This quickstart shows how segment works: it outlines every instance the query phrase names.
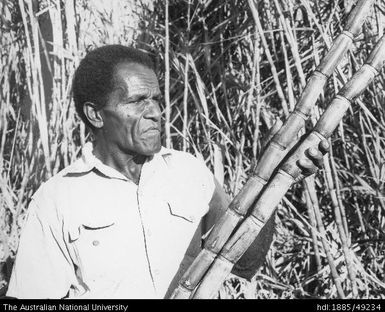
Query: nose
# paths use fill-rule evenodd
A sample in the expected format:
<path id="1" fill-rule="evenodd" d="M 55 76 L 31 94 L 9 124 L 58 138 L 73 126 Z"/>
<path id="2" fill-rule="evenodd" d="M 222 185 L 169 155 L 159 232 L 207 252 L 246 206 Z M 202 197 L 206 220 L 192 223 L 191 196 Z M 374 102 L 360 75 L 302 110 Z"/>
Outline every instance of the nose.
<path id="1" fill-rule="evenodd" d="M 160 108 L 158 102 L 152 99 L 148 99 L 146 105 L 145 118 L 150 119 L 151 119 L 154 121 L 159 122 L 161 118 L 161 113 Z"/>

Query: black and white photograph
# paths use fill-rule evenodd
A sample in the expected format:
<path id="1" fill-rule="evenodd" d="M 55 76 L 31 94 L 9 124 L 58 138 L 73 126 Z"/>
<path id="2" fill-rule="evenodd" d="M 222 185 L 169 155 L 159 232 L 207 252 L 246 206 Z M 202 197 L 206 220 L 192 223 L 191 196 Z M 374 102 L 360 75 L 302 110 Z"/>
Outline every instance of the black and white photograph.
<path id="1" fill-rule="evenodd" d="M 385 311 L 385 279 L 385 0 L 0 0 L 0 290 L 1 308 L 6 311 L 130 311 L 130 307 L 118 299 L 217 299 L 252 299 L 256 302 L 281 304 L 307 302 L 313 304 L 308 311 Z M 27 299 L 39 299 L 31 303 L 22 303 Z"/>

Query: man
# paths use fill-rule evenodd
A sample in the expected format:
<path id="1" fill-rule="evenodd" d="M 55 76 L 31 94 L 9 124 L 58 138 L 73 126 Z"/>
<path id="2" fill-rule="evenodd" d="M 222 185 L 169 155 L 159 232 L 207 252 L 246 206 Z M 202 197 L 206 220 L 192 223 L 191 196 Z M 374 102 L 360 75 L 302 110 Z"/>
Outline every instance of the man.
<path id="1" fill-rule="evenodd" d="M 201 238 L 227 206 L 228 201 L 225 194 L 203 162 L 189 154 L 161 147 L 161 112 L 159 106 L 161 93 L 151 60 L 146 54 L 134 49 L 118 45 L 112 45 L 96 49 L 87 54 L 76 71 L 73 84 L 73 92 L 76 109 L 81 118 L 92 131 L 94 138 L 93 142 L 85 145 L 80 159 L 41 185 L 31 200 L 8 290 L 7 296 L 26 298 L 162 298 L 169 295 L 176 285 L 178 279 L 201 249 Z M 319 166 L 323 155 L 317 151 L 311 161 Z M 249 252 L 257 256 L 258 250 L 250 248 Z M 271 235 L 264 245 L 270 246 Z"/>

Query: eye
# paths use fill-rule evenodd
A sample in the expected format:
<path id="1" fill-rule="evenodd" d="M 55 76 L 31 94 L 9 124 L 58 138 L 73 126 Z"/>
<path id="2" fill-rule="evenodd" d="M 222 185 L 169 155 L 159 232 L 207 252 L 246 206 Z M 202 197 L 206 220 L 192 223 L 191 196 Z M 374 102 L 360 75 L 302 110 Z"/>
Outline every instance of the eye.
<path id="1" fill-rule="evenodd" d="M 139 103 L 143 102 L 146 98 L 145 96 L 134 96 L 129 98 L 124 102 L 129 104 L 134 103 Z"/>
<path id="2" fill-rule="evenodd" d="M 135 102 L 139 102 L 138 103 L 142 102 L 146 100 L 146 97 L 144 96 L 140 96 L 136 98 Z"/>

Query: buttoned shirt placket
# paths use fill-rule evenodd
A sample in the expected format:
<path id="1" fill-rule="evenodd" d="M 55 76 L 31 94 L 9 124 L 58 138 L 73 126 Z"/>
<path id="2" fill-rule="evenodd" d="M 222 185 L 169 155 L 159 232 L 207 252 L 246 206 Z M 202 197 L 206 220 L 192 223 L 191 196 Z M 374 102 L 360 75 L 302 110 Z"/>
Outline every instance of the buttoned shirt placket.
<path id="1" fill-rule="evenodd" d="M 151 244 L 149 239 L 151 235 L 149 223 L 149 218 L 148 211 L 143 207 L 147 206 L 143 200 L 145 195 L 143 191 L 143 187 L 145 183 L 151 176 L 155 171 L 154 161 L 150 163 L 150 159 L 147 159 L 143 165 L 140 176 L 138 185 L 135 184 L 136 189 L 137 205 L 137 209 L 141 224 L 142 230 L 142 236 L 145 250 L 144 251 L 146 256 L 147 264 L 153 287 L 155 292 L 157 292 L 156 284 L 154 276 L 159 271 L 153 269 L 151 259 L 150 246 Z M 94 167 L 109 178 L 121 180 L 125 183 L 131 184 L 130 188 L 134 182 L 130 180 L 122 174 L 116 170 L 103 164 L 94 156 L 89 149 L 86 154 L 84 159 L 87 164 Z"/>
<path id="2" fill-rule="evenodd" d="M 154 211 L 148 210 L 154 207 L 146 202 L 150 201 L 156 190 L 153 189 L 148 185 L 154 177 L 156 171 L 165 173 L 164 168 L 165 163 L 162 162 L 163 156 L 157 155 L 150 159 L 149 159 L 143 164 L 137 190 L 138 210 L 142 224 L 143 232 L 143 237 L 146 250 L 145 249 L 150 274 L 155 291 L 156 292 L 158 291 L 157 286 L 157 278 L 159 274 L 159 269 L 152 260 L 156 258 L 152 253 L 152 234 L 151 229 L 153 226 L 152 222 L 157 222 L 153 215 Z"/>

